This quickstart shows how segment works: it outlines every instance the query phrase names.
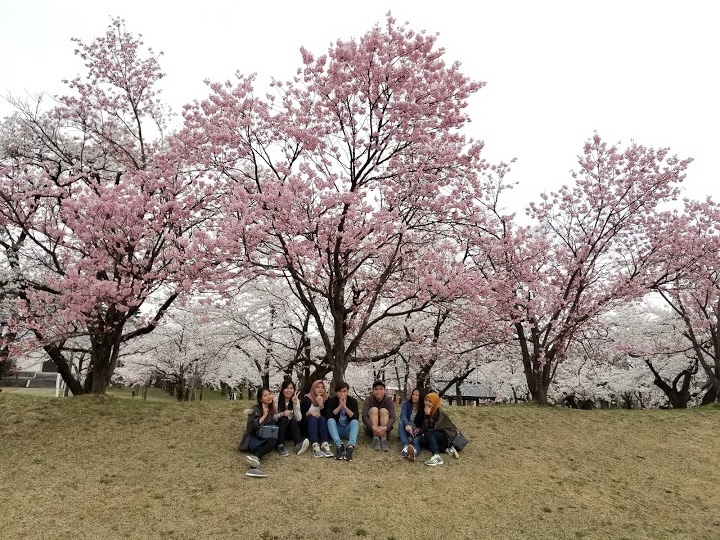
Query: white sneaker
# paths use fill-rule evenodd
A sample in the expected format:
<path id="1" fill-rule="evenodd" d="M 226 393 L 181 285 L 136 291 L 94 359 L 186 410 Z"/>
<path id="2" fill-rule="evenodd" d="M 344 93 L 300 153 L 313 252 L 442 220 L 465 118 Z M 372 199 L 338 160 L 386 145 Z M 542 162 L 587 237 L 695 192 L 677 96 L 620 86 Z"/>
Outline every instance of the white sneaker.
<path id="1" fill-rule="evenodd" d="M 260 465 L 260 460 L 256 456 L 251 454 L 252 455 L 247 455 L 246 458 L 247 462 L 255 468 L 258 468 Z"/>
<path id="2" fill-rule="evenodd" d="M 404 446 L 401 452 L 402 457 L 404 458 L 408 458 L 408 446 Z"/>
<path id="3" fill-rule="evenodd" d="M 300 455 L 304 453 L 308 448 L 310 444 L 308 439 L 306 438 L 298 445 L 296 445 L 297 455 Z"/>
<path id="4" fill-rule="evenodd" d="M 456 459 L 460 458 L 459 457 L 459 454 L 455 447 L 451 445 L 447 448 L 446 453 Z"/>
<path id="5" fill-rule="evenodd" d="M 425 465 L 430 466 L 434 466 L 443 465 L 444 463 L 443 459 L 442 458 L 439 454 L 434 454 L 431 458 L 426 461 L 425 460 Z"/>

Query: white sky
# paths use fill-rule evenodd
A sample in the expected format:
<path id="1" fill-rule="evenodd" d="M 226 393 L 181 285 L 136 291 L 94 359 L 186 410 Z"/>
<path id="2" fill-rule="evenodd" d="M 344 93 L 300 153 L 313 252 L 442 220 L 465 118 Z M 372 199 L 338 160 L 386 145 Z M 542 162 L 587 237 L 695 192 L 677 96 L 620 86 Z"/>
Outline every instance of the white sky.
<path id="1" fill-rule="evenodd" d="M 677 1 L 617 0 L 591 1 L 430 1 L 368 0 L 353 3 L 337 1 L 254 2 L 206 0 L 192 4 L 153 0 L 92 1 L 0 0 L 0 95 L 44 91 L 54 94 L 63 92 L 60 80 L 85 72 L 69 38 L 73 36 L 89 41 L 104 33 L 112 15 L 126 18 L 128 31 L 143 34 L 146 45 L 165 53 L 159 61 L 167 76 L 163 83 L 165 99 L 177 113 L 185 103 L 209 94 L 202 81 L 233 79 L 235 71 L 258 74 L 258 88 L 272 77 L 288 81 L 300 65 L 299 46 L 321 55 L 335 39 L 359 38 L 377 22 L 382 24 L 389 9 L 399 22 L 409 21 L 411 28 L 439 34 L 438 44 L 446 49 L 446 62 L 461 61 L 464 74 L 488 84 L 471 99 L 469 135 L 485 141 L 488 161 L 518 159 L 510 179 L 521 183 L 511 207 L 518 209 L 541 192 L 571 181 L 568 173 L 585 140 L 596 131 L 607 141 L 671 147 L 680 157 L 694 157 L 685 185 L 688 197 L 720 196 L 715 158 L 720 148 L 720 73 L 718 64 L 720 37 L 713 2 L 693 0 Z M 10 113 L 8 105 L 0 100 L 0 117 Z"/>

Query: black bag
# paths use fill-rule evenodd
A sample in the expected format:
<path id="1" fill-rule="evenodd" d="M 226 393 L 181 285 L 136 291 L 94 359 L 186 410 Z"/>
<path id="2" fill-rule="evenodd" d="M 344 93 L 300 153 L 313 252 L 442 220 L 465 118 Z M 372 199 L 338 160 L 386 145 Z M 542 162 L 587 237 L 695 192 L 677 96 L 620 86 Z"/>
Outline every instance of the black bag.
<path id="1" fill-rule="evenodd" d="M 457 435 L 453 439 L 451 443 L 454 448 L 459 452 L 462 451 L 469 441 L 462 433 L 458 431 Z"/>
<path id="2" fill-rule="evenodd" d="M 279 436 L 279 427 L 275 425 L 263 425 L 258 428 L 256 434 L 257 437 L 263 439 L 277 439 Z"/>

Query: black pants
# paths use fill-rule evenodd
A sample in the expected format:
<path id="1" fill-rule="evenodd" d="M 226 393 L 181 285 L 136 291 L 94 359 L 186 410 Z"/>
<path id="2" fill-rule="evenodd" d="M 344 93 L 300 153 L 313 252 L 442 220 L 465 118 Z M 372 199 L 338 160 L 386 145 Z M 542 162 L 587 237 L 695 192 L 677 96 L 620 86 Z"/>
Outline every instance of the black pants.
<path id="1" fill-rule="evenodd" d="M 262 442 L 253 445 L 253 440 L 251 439 L 250 449 L 251 453 L 259 459 L 271 452 L 275 448 L 277 444 L 278 439 L 270 438 L 266 439 L 262 439 Z"/>
<path id="2" fill-rule="evenodd" d="M 288 434 L 296 446 L 301 443 L 303 439 L 301 432 L 299 423 L 294 418 L 290 419 L 286 417 L 282 417 L 277 422 L 279 429 L 279 433 L 277 441 L 277 445 L 284 444 L 288 437 Z"/>
<path id="3" fill-rule="evenodd" d="M 433 455 L 442 453 L 448 448 L 449 444 L 447 436 L 443 431 L 428 431 L 422 435 L 422 445 L 428 448 Z"/>

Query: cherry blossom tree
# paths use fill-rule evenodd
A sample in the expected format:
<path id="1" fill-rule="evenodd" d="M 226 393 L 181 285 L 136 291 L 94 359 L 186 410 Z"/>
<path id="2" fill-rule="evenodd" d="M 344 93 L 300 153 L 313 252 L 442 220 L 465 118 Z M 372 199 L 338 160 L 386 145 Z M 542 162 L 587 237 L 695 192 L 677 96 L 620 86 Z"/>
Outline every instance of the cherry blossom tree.
<path id="1" fill-rule="evenodd" d="M 702 404 L 709 404 L 720 400 L 720 206 L 709 198 L 704 202 L 687 200 L 683 214 L 668 212 L 657 216 L 653 242 L 658 252 L 658 278 L 654 288 L 683 323 L 682 338 L 691 350 L 696 363 L 695 369 L 701 368 L 706 380 L 703 389 Z"/>
<path id="2" fill-rule="evenodd" d="M 467 228 L 479 281 L 477 301 L 489 303 L 513 329 L 523 362 L 529 390 L 535 402 L 546 403 L 548 389 L 559 365 L 565 358 L 580 330 L 598 321 L 599 316 L 623 303 L 643 296 L 652 282 L 651 256 L 654 249 L 647 236 L 653 214 L 661 203 L 675 200 L 689 160 L 682 160 L 670 155 L 668 149 L 653 150 L 634 143 L 624 149 L 608 145 L 596 135 L 587 142 L 579 159 L 579 169 L 572 173 L 574 183 L 550 194 L 542 194 L 540 203 L 531 203 L 528 212 L 532 225 L 520 228 L 511 218 L 495 210 L 496 224 L 490 229 L 485 221 Z"/>
<path id="3" fill-rule="evenodd" d="M 212 83 L 210 98 L 186 109 L 184 138 L 187 150 L 210 177 L 233 188 L 222 230 L 218 232 L 218 248 L 237 266 L 249 265 L 269 276 L 286 281 L 290 291 L 310 314 L 324 351 L 323 363 L 341 380 L 369 331 L 383 320 L 423 310 L 434 299 L 451 297 L 457 293 L 457 246 L 445 230 L 457 210 L 466 208 L 478 171 L 486 167 L 480 157 L 481 144 L 466 139 L 460 132 L 469 117 L 463 112 L 468 98 L 483 85 L 465 78 L 457 64 L 447 65 L 434 37 L 405 28 L 389 16 L 383 29 L 379 25 L 357 40 L 338 41 L 319 58 L 302 48 L 302 65 L 292 82 L 273 81 L 268 96 L 255 95 L 254 78 L 238 75 L 238 83 Z"/>
<path id="4" fill-rule="evenodd" d="M 144 49 L 142 40 L 126 31 L 122 20 L 114 19 L 104 35 L 88 43 L 76 38 L 76 53 L 84 62 L 87 75 L 66 81 L 69 94 L 57 97 L 47 112 L 40 97 L 35 102 L 11 99 L 18 110 L 0 126 L 0 190 L 1 264 L 18 275 L 20 322 L 34 333 L 75 395 L 85 392 L 103 393 L 116 366 L 121 345 L 152 330 L 171 304 L 201 276 L 202 258 L 193 250 L 195 230 L 214 213 L 211 185 L 180 170 L 181 162 L 164 136 L 166 113 L 159 99 L 158 83 L 163 76 L 155 52 Z M 73 350 L 65 345 L 76 336 L 88 336 L 89 370 L 83 384 L 72 374 L 66 354 Z M 143 309 L 149 298 L 159 307 L 152 314 Z"/>

